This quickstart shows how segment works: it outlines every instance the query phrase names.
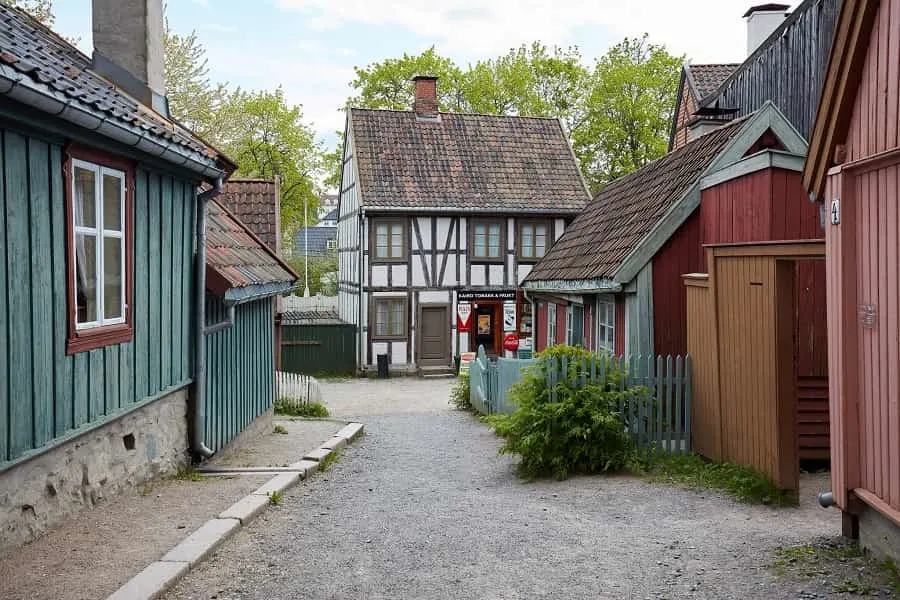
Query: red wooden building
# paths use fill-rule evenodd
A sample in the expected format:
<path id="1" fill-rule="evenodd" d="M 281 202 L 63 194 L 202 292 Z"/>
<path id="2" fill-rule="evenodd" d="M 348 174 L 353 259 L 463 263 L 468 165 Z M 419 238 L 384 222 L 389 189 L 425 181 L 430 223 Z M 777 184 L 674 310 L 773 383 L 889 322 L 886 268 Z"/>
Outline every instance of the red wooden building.
<path id="1" fill-rule="evenodd" d="M 771 102 L 752 115 L 726 123 L 634 173 L 608 185 L 582 213 L 525 280 L 524 287 L 536 301 L 536 348 L 540 350 L 553 343 L 573 343 L 573 320 L 583 319 L 583 343 L 586 347 L 636 355 L 683 355 L 687 352 L 686 296 L 682 275 L 706 271 L 704 244 L 821 238 L 818 208 L 809 201 L 799 180 L 807 144 Z M 801 458 L 828 458 L 828 418 L 824 267 L 811 261 L 799 264 L 798 327 L 796 338 L 798 409 Z"/>
<path id="2" fill-rule="evenodd" d="M 900 558 L 900 259 L 900 86 L 900 0 L 845 0 L 841 10 L 803 178 L 804 186 L 823 204 L 828 223 L 826 227 L 826 260 L 828 292 L 830 392 L 832 423 L 832 473 L 833 499 L 844 512 L 845 535 L 859 534 L 862 545 Z"/>

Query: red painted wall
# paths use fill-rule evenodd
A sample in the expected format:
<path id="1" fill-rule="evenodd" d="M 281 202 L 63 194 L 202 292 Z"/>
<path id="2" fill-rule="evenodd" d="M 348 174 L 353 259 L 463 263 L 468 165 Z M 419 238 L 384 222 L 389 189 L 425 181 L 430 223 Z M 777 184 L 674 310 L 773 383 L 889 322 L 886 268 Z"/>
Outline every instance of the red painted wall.
<path id="1" fill-rule="evenodd" d="M 626 318 L 626 301 L 624 295 L 619 294 L 615 296 L 615 329 L 614 333 L 615 337 L 615 353 L 619 356 L 624 355 L 625 351 L 626 328 L 625 324 Z"/>
<path id="2" fill-rule="evenodd" d="M 686 330 L 686 292 L 681 275 L 705 270 L 704 252 L 700 241 L 701 223 L 701 211 L 695 211 L 688 219 L 663 246 L 653 259 L 652 275 L 653 280 L 654 352 L 659 355 L 685 355 L 687 351 Z"/>
<path id="3" fill-rule="evenodd" d="M 566 310 L 567 304 L 563 303 L 557 303 L 556 313 L 557 311 L 557 343 L 564 344 L 567 342 L 567 314 Z"/>
<path id="4" fill-rule="evenodd" d="M 539 352 L 545 349 L 547 345 L 547 302 L 541 301 L 536 303 L 536 311 L 534 323 L 535 339 L 535 351 Z"/>

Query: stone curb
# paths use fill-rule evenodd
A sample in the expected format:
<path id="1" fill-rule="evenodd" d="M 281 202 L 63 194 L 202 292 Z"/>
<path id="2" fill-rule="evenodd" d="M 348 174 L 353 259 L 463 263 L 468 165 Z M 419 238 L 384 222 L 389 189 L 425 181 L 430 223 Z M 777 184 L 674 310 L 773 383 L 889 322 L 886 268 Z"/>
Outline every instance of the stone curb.
<path id="1" fill-rule="evenodd" d="M 215 519 L 211 519 L 177 545 L 158 561 L 152 563 L 117 590 L 106 600 L 156 600 L 189 572 L 191 568 L 206 558 L 225 541 L 264 511 L 269 504 L 269 496 L 273 491 L 283 492 L 315 473 L 319 467 L 319 463 L 335 450 L 343 447 L 357 438 L 363 431 L 363 423 L 349 423 L 321 446 L 305 455 L 302 460 L 290 465 L 290 471 L 277 474 L 265 484 L 224 511 Z"/>

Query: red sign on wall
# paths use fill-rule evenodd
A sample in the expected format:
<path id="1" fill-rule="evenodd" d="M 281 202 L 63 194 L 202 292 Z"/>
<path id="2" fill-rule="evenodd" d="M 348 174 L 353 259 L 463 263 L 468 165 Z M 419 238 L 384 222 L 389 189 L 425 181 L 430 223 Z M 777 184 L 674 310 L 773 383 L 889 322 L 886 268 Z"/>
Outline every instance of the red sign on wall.
<path id="1" fill-rule="evenodd" d="M 457 306 L 457 313 L 458 317 L 457 324 L 457 330 L 461 333 L 468 333 L 471 329 L 471 304 L 460 302 Z"/>
<path id="2" fill-rule="evenodd" d="M 509 333 L 504 336 L 503 341 L 504 348 L 505 350 L 513 352 L 517 350 L 519 346 L 519 336 L 515 333 Z"/>

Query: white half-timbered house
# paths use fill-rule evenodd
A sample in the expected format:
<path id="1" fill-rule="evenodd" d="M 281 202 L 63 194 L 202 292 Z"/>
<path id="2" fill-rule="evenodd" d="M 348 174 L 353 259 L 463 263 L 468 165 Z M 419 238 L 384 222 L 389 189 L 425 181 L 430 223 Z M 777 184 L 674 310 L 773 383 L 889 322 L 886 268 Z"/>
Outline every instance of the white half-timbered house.
<path id="1" fill-rule="evenodd" d="M 513 336 L 525 346 L 531 343 L 532 307 L 518 285 L 591 198 L 559 119 L 444 113 L 437 110 L 435 77 L 417 77 L 414 111 L 348 109 L 339 204 L 339 307 L 341 319 L 359 326 L 358 363 L 362 370 L 372 369 L 379 355 L 386 355 L 393 371 L 448 369 L 459 355 L 483 345 L 489 353 L 500 354 Z"/>

